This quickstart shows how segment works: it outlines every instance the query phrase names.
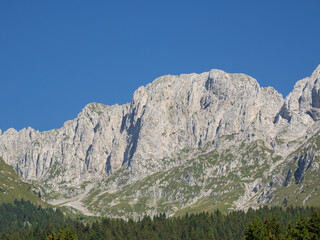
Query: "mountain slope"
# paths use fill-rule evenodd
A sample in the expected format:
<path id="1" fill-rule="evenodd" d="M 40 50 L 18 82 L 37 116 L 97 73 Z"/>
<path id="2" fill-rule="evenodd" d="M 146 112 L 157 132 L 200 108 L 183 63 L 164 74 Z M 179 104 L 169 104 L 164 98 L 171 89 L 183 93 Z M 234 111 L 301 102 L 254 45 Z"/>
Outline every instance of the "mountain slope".
<path id="1" fill-rule="evenodd" d="M 311 76 L 297 82 L 293 90 L 285 99 L 273 88 L 261 88 L 256 80 L 244 74 L 231 74 L 216 70 L 200 74 L 183 74 L 179 76 L 168 75 L 159 78 L 145 87 L 140 87 L 135 93 L 130 104 L 109 106 L 93 103 L 86 106 L 76 119 L 66 122 L 62 128 L 40 133 L 30 128 L 19 131 L 10 128 L 0 136 L 0 153 L 6 162 L 13 166 L 22 178 L 38 186 L 44 198 L 51 203 L 75 207 L 87 214 L 99 214 L 113 216 L 140 216 L 146 213 L 153 214 L 162 211 L 172 214 L 178 212 L 219 208 L 230 209 L 243 209 L 264 204 L 282 204 L 283 201 L 296 204 L 305 204 L 311 201 L 316 202 L 310 191 L 307 200 L 303 197 L 299 200 L 293 201 L 288 190 L 292 186 L 296 186 L 303 191 L 308 179 L 312 182 L 317 176 L 317 159 L 308 167 L 301 167 L 316 156 L 314 149 L 307 147 L 319 131 L 318 112 L 320 108 L 319 85 L 320 65 Z M 289 170 L 297 172 L 296 168 L 300 169 L 296 175 L 300 178 L 300 182 L 286 180 Z M 295 155 L 300 148 L 300 155 Z"/>
<path id="2" fill-rule="evenodd" d="M 320 206 L 320 195 L 319 188 L 320 174 L 319 170 L 320 160 L 320 136 L 318 131 L 316 134 L 312 136 L 287 157 L 286 161 L 273 173 L 275 178 L 277 178 L 281 181 L 277 181 L 273 187 L 269 188 L 263 193 L 267 196 L 262 195 L 260 199 L 266 200 L 267 204 L 271 199 L 273 205 L 287 205 Z"/>
<path id="3" fill-rule="evenodd" d="M 15 171 L 12 166 L 6 164 L 2 158 L 0 156 L 0 203 L 3 203 L 12 202 L 16 199 L 22 199 L 31 201 L 34 204 L 39 205 L 44 205 L 44 202 L 40 199 L 38 195 L 35 191 L 32 185 L 29 184 L 24 182 L 20 179 L 18 175 Z"/>

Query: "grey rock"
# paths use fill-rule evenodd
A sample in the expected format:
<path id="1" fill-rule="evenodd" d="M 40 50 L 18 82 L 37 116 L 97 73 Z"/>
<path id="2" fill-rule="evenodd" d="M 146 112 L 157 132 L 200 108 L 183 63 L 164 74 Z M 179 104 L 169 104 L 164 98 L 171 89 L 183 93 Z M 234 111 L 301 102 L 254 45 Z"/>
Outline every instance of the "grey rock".
<path id="1" fill-rule="evenodd" d="M 320 64 L 312 75 L 297 82 L 293 90 L 285 99 L 271 87 L 261 88 L 256 80 L 244 74 L 229 74 L 218 69 L 199 74 L 166 75 L 158 78 L 151 83 L 136 90 L 129 104 L 108 106 L 97 103 L 88 104 L 75 119 L 65 122 L 62 128 L 43 132 L 37 131 L 29 127 L 20 131 L 9 129 L 2 134 L 0 129 L 0 154 L 7 163 L 13 166 L 24 180 L 36 182 L 48 192 L 61 191 L 71 186 L 76 187 L 87 181 L 93 182 L 110 178 L 123 169 L 127 172 L 115 181 L 110 181 L 105 188 L 109 191 L 116 191 L 127 185 L 138 181 L 154 173 L 166 170 L 188 161 L 187 157 L 180 160 L 174 157 L 185 149 L 205 148 L 209 143 L 209 148 L 221 151 L 235 145 L 235 141 L 227 141 L 226 136 L 234 136 L 237 142 L 262 140 L 269 148 L 274 150 L 285 159 L 296 146 L 291 140 L 306 136 L 317 128 L 320 117 Z M 238 204 L 242 204 L 255 196 L 263 187 L 261 181 L 255 180 L 246 187 L 246 193 Z M 218 173 L 222 175 L 240 167 L 240 163 L 235 161 L 218 169 Z M 187 175 L 184 180 L 191 185 L 199 184 L 192 175 Z M 159 187 L 156 196 L 165 194 Z M 280 161 L 271 167 L 275 168 L 283 162 Z M 164 159 L 176 159 L 168 162 Z M 184 198 L 178 194 L 175 198 Z M 284 139 L 285 146 L 279 139 Z M 297 177 L 302 176 L 298 171 Z"/>

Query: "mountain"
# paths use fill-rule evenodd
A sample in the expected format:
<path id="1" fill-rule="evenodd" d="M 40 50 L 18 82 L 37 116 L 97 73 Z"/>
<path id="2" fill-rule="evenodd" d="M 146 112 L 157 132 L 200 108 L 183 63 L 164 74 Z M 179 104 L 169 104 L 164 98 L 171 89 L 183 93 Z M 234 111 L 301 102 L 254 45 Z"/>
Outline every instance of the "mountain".
<path id="1" fill-rule="evenodd" d="M 231 209 L 244 209 L 267 204 L 271 205 L 288 204 L 304 205 L 319 204 L 317 184 L 319 164 L 318 156 L 320 107 L 320 64 L 312 75 L 297 82 L 292 92 L 285 98 L 271 87 L 261 88 L 256 80 L 244 74 L 231 74 L 218 70 L 197 74 L 168 75 L 158 78 L 151 83 L 136 90 L 129 104 L 108 106 L 96 103 L 88 104 L 75 119 L 65 123 L 62 128 L 44 132 L 40 132 L 30 128 L 19 131 L 10 128 L 0 136 L 0 154 L 6 162 L 14 167 L 24 181 L 28 181 L 39 188 L 44 200 L 52 204 L 70 206 L 88 214 L 119 217 L 134 217 L 161 212 L 172 214 L 221 208 L 227 211 Z"/>

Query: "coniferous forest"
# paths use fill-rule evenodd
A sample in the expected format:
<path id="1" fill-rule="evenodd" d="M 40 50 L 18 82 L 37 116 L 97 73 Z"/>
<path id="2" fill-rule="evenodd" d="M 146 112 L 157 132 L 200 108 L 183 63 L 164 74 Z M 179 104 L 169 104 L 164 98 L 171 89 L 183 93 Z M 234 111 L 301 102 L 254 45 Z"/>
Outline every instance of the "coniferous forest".
<path id="1" fill-rule="evenodd" d="M 223 214 L 218 210 L 212 213 L 187 214 L 181 217 L 171 217 L 167 218 L 164 213 L 153 217 L 146 216 L 138 221 L 106 218 L 98 218 L 93 221 L 84 217 L 72 219 L 64 215 L 59 209 L 45 208 L 34 205 L 28 201 L 23 200 L 19 201 L 15 200 L 14 203 L 8 203 L 0 205 L 0 239 L 95 239 L 320 239 L 320 218 L 319 209 L 313 208 L 301 208 L 287 207 L 286 209 L 279 207 L 270 208 L 266 207 L 256 210 L 249 209 L 247 212 L 241 211 L 235 211 L 227 214 Z"/>

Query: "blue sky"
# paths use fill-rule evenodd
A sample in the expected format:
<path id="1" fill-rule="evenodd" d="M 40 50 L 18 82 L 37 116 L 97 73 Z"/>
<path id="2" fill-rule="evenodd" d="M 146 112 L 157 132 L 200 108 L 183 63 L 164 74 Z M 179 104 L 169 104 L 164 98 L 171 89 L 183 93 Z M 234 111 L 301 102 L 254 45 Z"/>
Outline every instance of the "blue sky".
<path id="1" fill-rule="evenodd" d="M 320 62 L 320 25 L 320 0 L 296 1 L 200 1 L 149 1 L 106 1 L 70 1 L 23 1 L 0 1 L 0 79 L 1 83 L 0 104 L 0 129 L 5 130 L 11 127 L 19 129 L 30 126 L 41 131 L 61 127 L 64 122 L 75 117 L 85 105 L 91 102 L 97 102 L 109 105 L 126 103 L 130 101 L 133 93 L 139 86 L 148 84 L 158 77 L 165 74 L 200 73 L 215 68 L 234 73 L 239 72 L 245 73 L 257 79 L 262 87 L 272 86 L 284 95 L 288 94 L 297 80 L 310 75 Z"/>

